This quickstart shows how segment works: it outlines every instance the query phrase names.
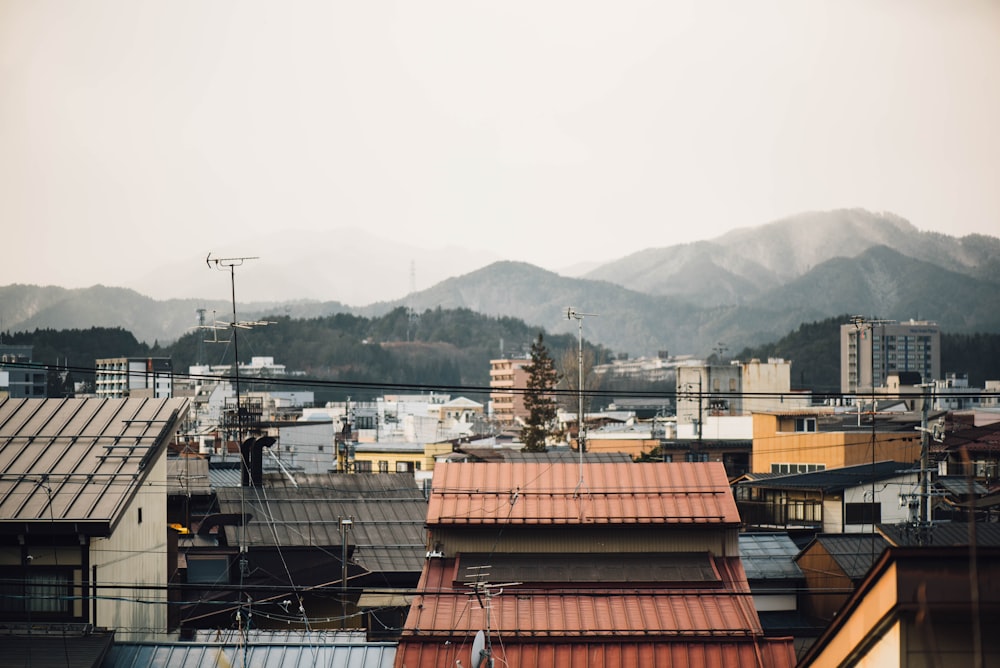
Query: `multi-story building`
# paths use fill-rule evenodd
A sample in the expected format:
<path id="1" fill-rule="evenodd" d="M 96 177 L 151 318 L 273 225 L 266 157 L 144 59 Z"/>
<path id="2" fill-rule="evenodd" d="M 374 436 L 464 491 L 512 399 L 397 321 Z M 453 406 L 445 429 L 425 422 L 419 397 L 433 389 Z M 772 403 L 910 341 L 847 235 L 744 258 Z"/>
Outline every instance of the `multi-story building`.
<path id="1" fill-rule="evenodd" d="M 733 361 L 725 365 L 709 365 L 685 366 L 677 368 L 677 422 L 680 433 L 682 425 L 694 425 L 695 435 L 702 435 L 704 425 L 709 417 L 749 415 L 758 411 L 785 409 L 808 406 L 811 402 L 811 394 L 791 390 L 791 362 L 780 358 L 771 358 L 765 362 L 755 359 L 745 362 Z"/>
<path id="2" fill-rule="evenodd" d="M 426 515 L 428 553 L 400 640 L 395 665 L 415 668 L 464 665 L 620 667 L 625 666 L 794 666 L 794 647 L 790 638 L 765 636 L 740 559 L 739 515 L 723 468 L 720 464 L 542 461 L 438 464 Z"/>
<path id="3" fill-rule="evenodd" d="M 40 398 L 46 396 L 47 378 L 45 370 L 29 367 L 32 360 L 33 345 L 0 345 L 0 395 L 4 394 L 12 398 Z"/>
<path id="4" fill-rule="evenodd" d="M 95 378 L 96 395 L 100 398 L 119 398 L 138 397 L 169 398 L 173 396 L 173 375 L 171 359 L 166 357 L 123 357 L 96 359 Z"/>
<path id="5" fill-rule="evenodd" d="M 526 368 L 531 364 L 531 360 L 526 358 L 519 359 L 499 359 L 491 360 L 490 380 L 492 411 L 493 417 L 500 426 L 510 428 L 516 426 L 519 420 L 525 420 L 528 416 L 528 411 L 525 406 L 523 391 L 527 386 L 529 374 Z"/>
<path id="6" fill-rule="evenodd" d="M 841 357 L 841 392 L 846 394 L 872 392 L 874 388 L 886 386 L 890 375 L 911 372 L 919 374 L 922 382 L 930 382 L 941 377 L 940 348 L 940 328 L 935 322 L 911 320 L 905 323 L 886 320 L 875 320 L 867 321 L 859 319 L 857 323 L 843 324 L 840 329 Z"/>

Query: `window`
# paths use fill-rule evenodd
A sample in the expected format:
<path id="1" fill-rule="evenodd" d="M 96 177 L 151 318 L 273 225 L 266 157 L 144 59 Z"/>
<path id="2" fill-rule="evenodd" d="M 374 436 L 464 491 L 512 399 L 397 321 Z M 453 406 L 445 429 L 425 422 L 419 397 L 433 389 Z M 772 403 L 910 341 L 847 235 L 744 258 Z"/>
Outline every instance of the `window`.
<path id="1" fill-rule="evenodd" d="M 807 418 L 795 418 L 795 432 L 816 432 L 816 417 L 809 417 Z"/>
<path id="2" fill-rule="evenodd" d="M 378 463 L 379 473 L 388 473 L 389 469 L 389 465 L 388 461 L 384 460 L 380 460 Z"/>
<path id="3" fill-rule="evenodd" d="M 847 503 L 845 506 L 845 520 L 846 524 L 872 524 L 881 522 L 881 505 L 872 503 Z"/>
<path id="4" fill-rule="evenodd" d="M 372 461 L 356 461 L 354 464 L 355 472 L 360 473 L 372 473 Z"/>
<path id="5" fill-rule="evenodd" d="M 708 453 L 690 452 L 686 456 L 686 461 L 691 462 L 709 462 Z"/>
<path id="6" fill-rule="evenodd" d="M 221 584 L 229 584 L 229 558 L 224 555 L 193 555 L 189 553 L 187 557 L 187 583 Z"/>
<path id="7" fill-rule="evenodd" d="M 414 472 L 414 462 L 409 462 L 401 461 L 396 463 L 396 473 L 405 472 Z"/>
<path id="8" fill-rule="evenodd" d="M 793 463 L 771 463 L 770 473 L 783 473 L 788 474 L 803 473 L 826 470 L 825 464 Z"/>
<path id="9" fill-rule="evenodd" d="M 70 570 L 63 569 L 31 568 L 26 580 L 23 579 L 23 569 L 3 569 L 0 578 L 0 616 L 9 617 L 9 613 L 21 614 L 26 613 L 36 613 L 48 618 L 63 617 L 71 614 L 70 602 L 71 589 L 70 584 Z"/>

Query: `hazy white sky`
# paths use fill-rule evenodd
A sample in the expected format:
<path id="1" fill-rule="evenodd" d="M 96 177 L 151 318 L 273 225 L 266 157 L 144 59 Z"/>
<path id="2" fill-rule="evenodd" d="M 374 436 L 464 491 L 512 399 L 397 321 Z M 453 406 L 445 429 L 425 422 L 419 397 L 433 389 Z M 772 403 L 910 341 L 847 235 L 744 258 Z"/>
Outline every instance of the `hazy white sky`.
<path id="1" fill-rule="evenodd" d="M 455 245 L 556 268 L 587 260 L 610 260 L 640 249 L 712 238 L 731 228 L 761 224 L 803 211 L 853 207 L 893 211 L 923 230 L 1000 235 L 1000 2 L 955 0 L 603 2 L 273 1 L 0 0 L 0 215 L 3 243 L 0 284 L 123 285 L 144 268 L 227 250 L 265 256 L 262 237 L 283 232 L 355 228 L 425 248 Z M 371 249 L 331 249 L 331 254 L 361 253 Z"/>

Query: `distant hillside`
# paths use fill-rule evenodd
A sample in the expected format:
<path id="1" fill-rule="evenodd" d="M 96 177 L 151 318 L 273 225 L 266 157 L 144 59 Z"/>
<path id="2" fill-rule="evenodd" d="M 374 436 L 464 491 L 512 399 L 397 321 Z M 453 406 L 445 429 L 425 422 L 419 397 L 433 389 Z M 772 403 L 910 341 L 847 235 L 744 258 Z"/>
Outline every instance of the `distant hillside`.
<path id="1" fill-rule="evenodd" d="M 1000 274 L 1000 239 L 977 235 L 960 239 L 935 233 L 921 232 L 903 218 L 887 213 L 878 214 L 856 209 L 802 214 L 761 226 L 735 230 L 712 241 L 646 250 L 604 265 L 587 274 L 585 278 L 607 281 L 649 294 L 680 296 L 707 306 L 739 304 L 762 297 L 773 289 L 802 277 L 824 263 L 837 258 L 854 258 L 874 247 L 885 246 L 902 254 L 970 277 L 996 281 Z"/>
<path id="2" fill-rule="evenodd" d="M 381 316 L 401 306 L 419 313 L 438 308 L 464 308 L 492 317 L 513 317 L 556 334 L 577 334 L 580 322 L 565 319 L 567 306 L 592 315 L 583 318 L 584 338 L 619 352 L 646 356 L 662 350 L 706 356 L 721 342 L 732 351 L 773 341 L 802 324 L 849 313 L 899 320 L 924 319 L 937 321 L 944 331 L 957 333 L 1000 332 L 1000 239 L 979 235 L 959 239 L 942 234 L 921 232 L 897 216 L 854 209 L 804 214 L 754 228 L 736 230 L 714 240 L 643 251 L 595 269 L 582 278 L 570 278 L 523 263 L 501 261 L 395 300 L 357 308 L 330 301 L 239 303 L 238 318 L 254 319 L 271 315 L 305 318 L 347 313 Z M 206 319 L 230 320 L 232 305 L 224 300 L 152 300 L 130 290 L 97 286 L 82 290 L 16 285 L 0 288 L 2 328 L 10 331 L 43 328 L 124 327 L 145 343 L 174 341 L 197 324 L 197 309 L 206 309 Z"/>
<path id="3" fill-rule="evenodd" d="M 222 300 L 176 299 L 162 301 L 151 299 L 129 289 L 100 286 L 77 289 L 68 289 L 51 286 L 15 285 L 0 287 L 0 315 L 3 331 L 31 331 L 37 329 L 85 329 L 93 327 L 122 328 L 129 331 L 140 341 L 150 345 L 174 341 L 199 325 L 198 309 L 205 309 L 205 321 L 210 324 L 215 319 L 225 322 L 232 321 L 232 303 Z M 237 317 L 241 319 L 254 319 L 266 314 L 305 318 L 351 311 L 338 302 L 289 302 L 277 303 L 255 302 L 238 306 Z"/>

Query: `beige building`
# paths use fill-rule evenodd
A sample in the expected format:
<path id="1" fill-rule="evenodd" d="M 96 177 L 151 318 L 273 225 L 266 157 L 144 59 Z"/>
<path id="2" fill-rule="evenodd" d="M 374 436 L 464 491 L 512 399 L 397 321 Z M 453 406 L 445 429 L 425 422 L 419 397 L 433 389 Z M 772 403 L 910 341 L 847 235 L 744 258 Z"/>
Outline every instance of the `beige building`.
<path id="1" fill-rule="evenodd" d="M 873 389 L 886 386 L 890 376 L 909 372 L 919 374 L 921 382 L 930 382 L 941 378 L 940 345 L 940 328 L 935 322 L 911 320 L 903 324 L 893 321 L 876 320 L 859 322 L 841 325 L 840 332 L 841 356 L 841 393 L 871 393 Z"/>
<path id="2" fill-rule="evenodd" d="M 167 580 L 167 445 L 184 421 L 188 408 L 186 399 L 10 399 L 0 404 L 0 447 L 3 475 L 0 484 L 0 578 L 4 583 L 0 622 L 36 624 L 44 637 L 43 622 L 59 625 L 82 624 L 113 629 L 118 639 L 139 641 L 154 633 L 168 631 Z"/>
<path id="3" fill-rule="evenodd" d="M 695 425 L 695 434 L 712 417 L 749 415 L 760 411 L 783 410 L 808 406 L 811 402 L 811 394 L 791 390 L 791 362 L 780 358 L 771 358 L 765 362 L 755 359 L 745 362 L 734 361 L 725 365 L 703 365 L 679 367 L 677 371 L 677 425 Z"/>

